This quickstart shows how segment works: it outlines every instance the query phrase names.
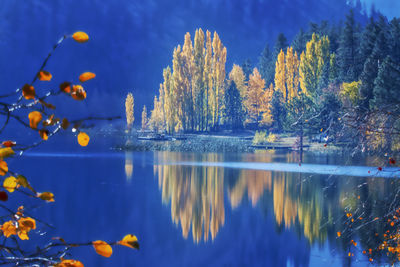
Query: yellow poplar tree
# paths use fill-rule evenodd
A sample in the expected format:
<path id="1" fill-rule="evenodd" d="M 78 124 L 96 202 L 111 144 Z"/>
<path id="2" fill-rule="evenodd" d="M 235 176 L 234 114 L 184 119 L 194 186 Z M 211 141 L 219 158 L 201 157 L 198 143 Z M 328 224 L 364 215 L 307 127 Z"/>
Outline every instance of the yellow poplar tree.
<path id="1" fill-rule="evenodd" d="M 289 47 L 287 48 L 285 64 L 286 62 L 286 83 L 287 93 L 288 91 L 287 99 L 289 100 L 297 96 L 298 95 L 299 87 L 299 61 L 298 57 L 297 52 L 293 52 L 293 47 Z"/>
<path id="2" fill-rule="evenodd" d="M 246 78 L 242 68 L 238 65 L 234 64 L 233 65 L 231 72 L 229 74 L 229 79 L 233 81 L 238 89 L 242 98 L 243 100 L 245 96 L 247 91 L 247 86 L 245 81 L 245 77 Z"/>
<path id="3" fill-rule="evenodd" d="M 127 98 L 126 96 L 125 104 L 126 116 L 127 126 L 129 130 L 131 129 L 134 121 L 134 98 L 132 94 L 133 93 L 128 93 Z"/>
<path id="4" fill-rule="evenodd" d="M 169 66 L 163 70 L 163 76 L 164 80 L 163 84 L 164 96 L 164 108 L 165 118 L 166 130 L 170 133 L 174 132 L 176 120 L 176 105 L 175 99 L 174 88 L 172 78 L 171 68 Z"/>
<path id="5" fill-rule="evenodd" d="M 288 95 L 286 85 L 286 78 L 285 59 L 285 55 L 283 51 L 284 50 L 281 50 L 277 58 L 275 72 L 275 90 L 279 91 L 283 94 L 283 98 L 286 102 Z"/>
<path id="6" fill-rule="evenodd" d="M 310 93 L 315 94 L 318 88 L 319 81 L 321 77 L 324 68 L 324 64 L 329 64 L 329 47 L 330 43 L 327 35 L 321 38 L 316 34 L 314 33 L 311 40 L 307 43 L 305 52 L 303 51 L 300 57 L 300 84 L 302 91 L 306 94 Z"/>
<path id="7" fill-rule="evenodd" d="M 204 33 L 201 29 L 197 29 L 195 33 L 193 53 L 194 59 L 194 63 L 193 78 L 192 83 L 193 93 L 194 113 L 196 117 L 195 120 L 195 125 L 197 130 L 204 130 L 204 114 L 203 110 L 204 110 L 205 85 L 204 76 L 203 78 L 204 73 L 205 63 L 205 46 L 204 48 L 205 37 Z"/>

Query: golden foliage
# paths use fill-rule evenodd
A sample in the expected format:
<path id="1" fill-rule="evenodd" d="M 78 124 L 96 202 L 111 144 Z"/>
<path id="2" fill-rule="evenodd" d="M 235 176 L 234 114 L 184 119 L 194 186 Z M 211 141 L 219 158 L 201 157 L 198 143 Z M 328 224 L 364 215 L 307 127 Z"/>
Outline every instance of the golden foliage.
<path id="1" fill-rule="evenodd" d="M 97 76 L 94 73 L 90 72 L 85 72 L 83 73 L 79 76 L 79 79 L 81 83 L 82 83 L 95 78 Z"/>
<path id="2" fill-rule="evenodd" d="M 16 235 L 17 234 L 16 230 L 16 226 L 15 226 L 13 221 L 7 221 L 0 228 L 3 233 L 4 236 L 8 238 L 9 237 L 12 235 Z"/>
<path id="3" fill-rule="evenodd" d="M 101 240 L 97 240 L 92 242 L 94 248 L 96 252 L 97 253 L 102 256 L 105 257 L 110 257 L 112 254 L 112 247 L 106 242 Z"/>
<path id="4" fill-rule="evenodd" d="M 139 249 L 139 245 L 138 240 L 136 236 L 131 234 L 129 234 L 125 236 L 124 237 L 120 242 L 119 240 L 118 244 L 121 245 L 136 249 Z"/>
<path id="5" fill-rule="evenodd" d="M 89 36 L 84 32 L 80 31 L 76 32 L 72 35 L 72 38 L 76 41 L 80 43 L 84 43 L 88 41 L 89 40 Z"/>
<path id="6" fill-rule="evenodd" d="M 78 143 L 82 146 L 87 146 L 89 142 L 90 138 L 85 132 L 80 132 L 77 137 Z"/>
<path id="7" fill-rule="evenodd" d="M 128 129 L 131 129 L 132 126 L 134 121 L 134 98 L 132 93 L 128 93 L 125 101 L 125 105 L 126 117 L 127 125 Z"/>
<path id="8" fill-rule="evenodd" d="M 36 222 L 33 218 L 27 217 L 22 217 L 17 221 L 13 221 L 11 220 L 4 223 L 0 228 L 3 233 L 4 236 L 8 238 L 12 235 L 18 235 L 18 237 L 22 240 L 28 240 L 29 238 L 28 234 L 30 230 L 36 229 Z"/>
<path id="9" fill-rule="evenodd" d="M 43 200 L 50 202 L 54 202 L 55 201 L 54 198 L 54 194 L 50 192 L 44 192 L 42 193 L 37 193 L 37 197 L 42 199 Z"/>
<path id="10" fill-rule="evenodd" d="M 8 177 L 4 180 L 3 185 L 4 188 L 11 193 L 14 192 L 15 189 L 17 185 L 17 179 L 13 176 L 9 176 L 11 177 Z"/>
<path id="11" fill-rule="evenodd" d="M 15 153 L 11 147 L 7 147 L 3 148 L 0 148 L 0 158 L 3 159 L 11 156 L 15 154 Z"/>

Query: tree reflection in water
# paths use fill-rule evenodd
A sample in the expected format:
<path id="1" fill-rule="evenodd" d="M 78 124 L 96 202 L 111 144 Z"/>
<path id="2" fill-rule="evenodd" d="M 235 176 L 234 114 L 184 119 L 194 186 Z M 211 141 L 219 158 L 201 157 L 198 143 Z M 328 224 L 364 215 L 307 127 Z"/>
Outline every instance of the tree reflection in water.
<path id="1" fill-rule="evenodd" d="M 246 203 L 246 197 L 254 208 L 258 208 L 264 213 L 272 209 L 278 230 L 284 228 L 293 229 L 306 238 L 311 245 L 316 244 L 321 247 L 329 244 L 343 259 L 343 263 L 347 264 L 357 257 L 360 260 L 393 263 L 398 257 L 396 243 L 388 237 L 395 238 L 399 222 L 400 214 L 393 214 L 400 206 L 400 185 L 399 180 L 379 178 L 358 178 L 342 176 L 312 175 L 301 173 L 275 172 L 269 171 L 234 169 L 211 166 L 169 165 L 164 162 L 224 162 L 226 155 L 164 152 L 157 152 L 154 169 L 162 195 L 163 204 L 171 203 L 171 215 L 174 223 L 181 226 L 183 236 L 187 238 L 191 227 L 194 242 L 208 241 L 211 232 L 211 240 L 214 240 L 220 228 L 224 225 L 225 216 L 224 193 L 233 210 Z M 291 162 L 296 161 L 296 155 L 288 153 L 284 156 L 265 153 L 266 154 L 242 154 L 237 160 L 243 162 L 270 162 L 274 161 Z"/>

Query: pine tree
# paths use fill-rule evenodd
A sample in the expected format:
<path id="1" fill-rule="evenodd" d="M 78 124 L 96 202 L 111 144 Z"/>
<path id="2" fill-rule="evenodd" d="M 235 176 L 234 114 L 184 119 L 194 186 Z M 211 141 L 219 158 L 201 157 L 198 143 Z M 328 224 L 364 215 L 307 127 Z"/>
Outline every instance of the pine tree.
<path id="1" fill-rule="evenodd" d="M 259 68 L 261 76 L 266 82 L 266 84 L 271 84 L 274 80 L 274 75 L 275 69 L 274 62 L 272 58 L 272 52 L 271 52 L 268 44 L 267 43 L 259 59 Z"/>
<path id="2" fill-rule="evenodd" d="M 306 45 L 309 39 L 307 35 L 302 28 L 300 30 L 295 37 L 292 43 L 292 46 L 295 51 L 297 54 L 301 54 L 306 48 Z"/>
<path id="3" fill-rule="evenodd" d="M 346 82 L 351 82 L 357 80 L 361 70 L 358 69 L 359 65 L 358 58 L 358 47 L 359 43 L 356 23 L 354 17 L 354 13 L 352 9 L 346 17 L 345 26 L 343 30 L 338 51 L 338 59 L 340 74 L 340 80 Z"/>
<path id="4" fill-rule="evenodd" d="M 236 86 L 236 83 L 233 81 L 229 81 L 226 92 L 224 96 L 224 107 L 225 119 L 231 127 L 232 131 L 243 127 L 244 114 L 242 104 L 242 99 L 240 93 L 240 92 Z"/>

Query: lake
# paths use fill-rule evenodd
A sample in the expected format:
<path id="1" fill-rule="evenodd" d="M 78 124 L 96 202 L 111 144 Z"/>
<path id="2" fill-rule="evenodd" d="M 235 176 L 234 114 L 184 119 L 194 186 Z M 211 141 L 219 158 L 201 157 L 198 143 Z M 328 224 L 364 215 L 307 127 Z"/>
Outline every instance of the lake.
<path id="1" fill-rule="evenodd" d="M 397 220 L 394 226 L 387 222 L 400 204 L 400 183 L 391 177 L 400 175 L 396 169 L 377 170 L 377 162 L 373 159 L 352 159 L 339 155 L 305 154 L 303 163 L 299 165 L 299 157 L 295 152 L 262 151 L 246 154 L 155 152 L 118 152 L 107 149 L 108 144 L 101 149 L 93 145 L 85 149 L 75 150 L 66 145 L 64 149 L 53 152 L 43 149 L 29 151 L 17 160 L 10 162 L 10 167 L 27 176 L 33 186 L 40 191 L 54 192 L 56 201 L 47 205 L 35 200 L 26 204 L 26 211 L 56 228 L 50 228 L 39 222 L 37 231 L 29 235 L 38 243 L 55 236 L 62 237 L 68 242 L 87 242 L 93 240 L 117 241 L 129 233 L 137 235 L 140 245 L 139 251 L 120 246 L 114 248 L 114 254 L 108 259 L 96 254 L 91 246 L 71 249 L 72 256 L 65 257 L 81 260 L 87 266 L 323 266 L 365 266 L 371 257 L 375 263 L 391 263 L 393 256 L 387 257 L 385 251 L 379 251 L 378 247 L 385 241 L 385 232 L 396 230 Z M 16 196 L 10 195 L 10 205 L 17 207 Z"/>

